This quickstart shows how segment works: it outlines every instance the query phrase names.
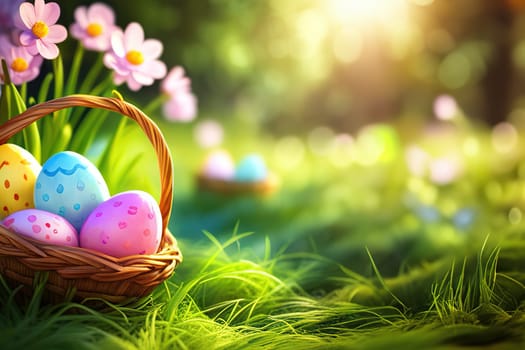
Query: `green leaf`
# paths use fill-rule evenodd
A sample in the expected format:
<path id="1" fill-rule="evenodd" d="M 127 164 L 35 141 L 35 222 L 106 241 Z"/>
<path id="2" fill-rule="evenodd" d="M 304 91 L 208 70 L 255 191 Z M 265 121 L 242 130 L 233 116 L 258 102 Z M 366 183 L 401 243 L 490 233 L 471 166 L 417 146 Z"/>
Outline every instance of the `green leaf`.
<path id="1" fill-rule="evenodd" d="M 112 166 L 112 162 L 114 155 L 113 150 L 114 152 L 115 145 L 118 139 L 124 136 L 127 121 L 128 117 L 122 117 L 118 125 L 117 130 L 113 134 L 110 139 L 107 146 L 104 151 L 100 159 L 98 166 L 99 170 L 103 173 L 108 173 Z"/>
<path id="2" fill-rule="evenodd" d="M 37 100 L 39 103 L 47 100 L 50 87 L 52 80 L 53 82 L 54 77 L 52 73 L 48 73 L 44 78 L 41 83 L 40 86 Z"/>
<path id="3" fill-rule="evenodd" d="M 79 73 L 83 57 L 84 50 L 82 45 L 79 40 L 77 48 L 73 57 L 71 68 L 69 72 L 69 76 L 67 80 L 65 91 L 65 95 L 69 95 L 74 93 L 76 88 Z"/>
<path id="4" fill-rule="evenodd" d="M 56 153 L 61 152 L 67 149 L 72 136 L 72 128 L 70 124 L 64 124 L 58 132 L 56 139 L 50 140 L 50 142 L 44 145 L 50 150 L 49 155 L 50 156 Z"/>
<path id="5" fill-rule="evenodd" d="M 92 109 L 84 115 L 79 125 L 75 128 L 74 135 L 73 139 L 71 140 L 70 149 L 81 154 L 85 154 L 89 149 L 93 143 L 99 133 L 99 131 L 104 122 L 105 118 L 110 112 L 105 110 Z"/>

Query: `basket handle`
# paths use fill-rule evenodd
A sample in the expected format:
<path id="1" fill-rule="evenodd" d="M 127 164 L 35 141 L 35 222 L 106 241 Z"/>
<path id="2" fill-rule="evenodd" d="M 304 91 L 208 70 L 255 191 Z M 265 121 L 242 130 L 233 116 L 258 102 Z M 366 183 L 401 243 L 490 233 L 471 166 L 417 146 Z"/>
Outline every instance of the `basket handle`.
<path id="1" fill-rule="evenodd" d="M 102 97 L 83 94 L 76 94 L 46 101 L 32 106 L 17 116 L 9 120 L 0 126 L 0 144 L 5 144 L 14 135 L 32 123 L 56 111 L 72 107 L 82 107 L 103 109 L 119 113 L 132 119 L 139 125 L 150 141 L 153 146 L 157 156 L 160 175 L 161 192 L 159 202 L 159 206 L 163 222 L 163 236 L 167 227 L 172 208 L 173 182 L 173 165 L 171 155 L 166 142 L 160 130 L 156 124 L 136 106 L 118 98 Z"/>

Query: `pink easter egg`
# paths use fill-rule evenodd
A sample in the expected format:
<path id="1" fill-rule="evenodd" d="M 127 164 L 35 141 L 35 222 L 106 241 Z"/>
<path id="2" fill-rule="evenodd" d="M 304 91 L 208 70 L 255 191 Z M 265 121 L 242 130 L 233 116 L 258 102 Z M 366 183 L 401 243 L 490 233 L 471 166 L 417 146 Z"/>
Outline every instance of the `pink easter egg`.
<path id="1" fill-rule="evenodd" d="M 96 250 L 115 257 L 121 257 L 138 254 L 153 254 L 157 252 L 160 244 L 162 233 L 162 219 L 159 207 L 154 198 L 148 193 L 141 191 L 127 191 L 115 195 L 97 206 L 86 219 L 80 231 L 80 247 Z"/>
<path id="2" fill-rule="evenodd" d="M 11 214 L 3 219 L 0 224 L 8 229 L 17 233 L 46 243 L 58 245 L 71 246 L 78 246 L 78 239 L 76 230 L 67 220 L 60 216 L 53 213 L 37 209 L 25 209 Z"/>
<path id="3" fill-rule="evenodd" d="M 206 158 L 202 167 L 202 174 L 209 178 L 219 179 L 224 180 L 232 180 L 234 176 L 235 172 L 235 164 L 233 159 L 231 155 L 225 150 L 220 149 L 211 152 Z"/>

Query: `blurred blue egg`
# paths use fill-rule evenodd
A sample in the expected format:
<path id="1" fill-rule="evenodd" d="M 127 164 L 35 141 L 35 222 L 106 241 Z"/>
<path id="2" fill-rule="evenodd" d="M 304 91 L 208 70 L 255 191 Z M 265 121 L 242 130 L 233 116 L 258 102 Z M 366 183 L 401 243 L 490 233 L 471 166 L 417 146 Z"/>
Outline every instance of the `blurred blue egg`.
<path id="1" fill-rule="evenodd" d="M 265 180 L 268 175 L 268 171 L 264 159 L 259 155 L 255 154 L 251 154 L 243 158 L 238 164 L 235 170 L 234 180 L 241 182 L 251 182 Z"/>
<path id="2" fill-rule="evenodd" d="M 74 152 L 67 151 L 56 153 L 43 164 L 42 169 L 36 180 L 34 195 L 35 208 L 60 215 L 66 219 L 79 231 L 87 217 L 95 207 L 109 198 L 109 191 L 107 185 L 98 169 L 85 157 Z"/>
<path id="3" fill-rule="evenodd" d="M 461 229 L 468 229 L 473 223 L 475 219 L 476 213 L 473 209 L 469 208 L 462 208 L 456 212 L 453 218 L 453 222 L 455 226 Z"/>
<path id="4" fill-rule="evenodd" d="M 432 206 L 428 205 L 420 205 L 413 209 L 414 210 L 416 214 L 422 221 L 430 223 L 438 222 L 441 217 L 441 215 L 438 209 Z"/>

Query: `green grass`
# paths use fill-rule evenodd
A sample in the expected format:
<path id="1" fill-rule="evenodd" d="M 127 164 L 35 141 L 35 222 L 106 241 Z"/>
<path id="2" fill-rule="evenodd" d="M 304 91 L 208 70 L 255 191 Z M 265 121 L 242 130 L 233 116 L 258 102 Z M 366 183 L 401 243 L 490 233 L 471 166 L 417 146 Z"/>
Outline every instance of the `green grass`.
<path id="1" fill-rule="evenodd" d="M 465 159 L 468 166 L 464 175 L 451 184 L 437 185 L 425 178 L 416 178 L 407 172 L 403 152 L 369 166 L 352 164 L 346 167 L 336 167 L 322 157 L 306 152 L 305 158 L 293 171 L 280 168 L 272 148 L 277 139 L 256 137 L 252 131 L 227 129 L 235 135 L 227 146 L 240 155 L 255 150 L 264 154 L 271 168 L 281 171 L 282 185 L 276 193 L 267 197 L 242 196 L 231 197 L 195 190 L 193 175 L 206 153 L 191 140 L 191 126 L 170 127 L 161 123 L 175 158 L 175 196 L 170 228 L 179 241 L 185 259 L 173 276 L 146 298 L 128 306 L 109 305 L 103 313 L 76 303 L 49 305 L 41 302 L 40 297 L 45 280 L 38 281 L 33 299 L 26 303 L 16 302 L 17 289 L 12 290 L 2 283 L 0 290 L 0 349 L 405 349 L 517 349 L 525 346 L 525 225 L 520 216 L 525 207 L 522 156 L 506 159 L 503 167 L 498 156 L 486 151 L 487 132 L 479 134 L 482 150 L 476 159 Z M 158 185 L 150 151 L 131 129 L 130 144 L 122 147 L 125 156 L 135 161 L 137 153 L 146 155 L 120 181 L 112 181 L 114 191 L 141 187 L 157 195 Z M 474 219 L 467 224 L 455 222 L 455 215 L 465 208 L 473 211 Z"/>
<path id="2" fill-rule="evenodd" d="M 8 302 L 16 292 L 2 287 L 2 299 L 0 343 L 2 349 L 21 348 L 34 349 L 63 348 L 96 349 L 100 348 L 123 349 L 216 349 L 277 348 L 304 349 L 347 348 L 378 349 L 398 345 L 407 348 L 484 347 L 493 344 L 510 347 L 525 343 L 522 331 L 525 322 L 521 300 L 509 298 L 511 287 L 525 295 L 524 280 L 512 277 L 498 268 L 499 257 L 508 253 L 502 248 L 480 247 L 477 253 L 462 259 L 459 263 L 450 258 L 387 280 L 379 274 L 369 277 L 358 275 L 335 262 L 314 254 L 288 254 L 251 260 L 244 256 L 242 245 L 247 234 L 236 234 L 221 244 L 213 235 L 207 234 L 210 243 L 191 251 L 178 273 L 146 299 L 127 307 L 113 306 L 103 314 L 74 303 L 53 306 L 40 304 L 38 291 L 30 304 L 24 305 Z M 313 278 L 321 280 L 334 278 L 341 287 L 323 295 L 305 289 L 300 283 Z M 322 271 L 339 269 L 338 275 L 326 276 Z"/>

